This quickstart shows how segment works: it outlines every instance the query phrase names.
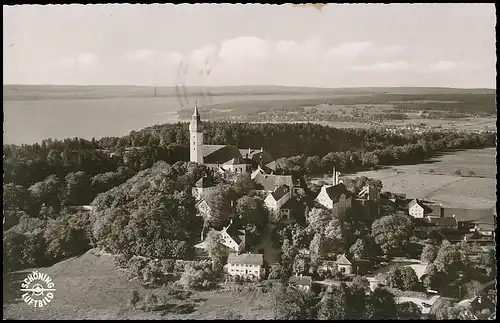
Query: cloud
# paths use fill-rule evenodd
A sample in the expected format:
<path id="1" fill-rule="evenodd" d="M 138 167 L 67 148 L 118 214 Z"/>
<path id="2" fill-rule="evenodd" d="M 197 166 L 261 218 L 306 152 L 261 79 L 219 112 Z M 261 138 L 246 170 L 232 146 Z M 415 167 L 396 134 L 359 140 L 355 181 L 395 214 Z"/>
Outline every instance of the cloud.
<path id="1" fill-rule="evenodd" d="M 389 45 L 379 48 L 378 52 L 383 55 L 391 55 L 400 53 L 404 51 L 405 47 L 406 46 L 396 45 Z"/>
<path id="2" fill-rule="evenodd" d="M 184 60 L 184 56 L 182 56 L 179 52 L 173 51 L 172 52 L 164 53 L 159 54 L 161 62 L 167 65 L 171 65 L 174 66 L 178 65 Z"/>
<path id="3" fill-rule="evenodd" d="M 250 61 L 259 61 L 269 59 L 271 52 L 271 46 L 268 41 L 256 37 L 248 36 L 243 36 L 224 41 L 221 45 L 218 55 L 223 61 L 230 63 L 235 63 L 243 61 L 249 62 Z"/>
<path id="4" fill-rule="evenodd" d="M 430 65 L 430 69 L 436 71 L 449 71 L 454 70 L 458 68 L 460 64 L 458 62 L 447 60 L 442 60 Z"/>
<path id="5" fill-rule="evenodd" d="M 157 51 L 153 49 L 143 48 L 142 49 L 138 49 L 134 51 L 125 54 L 124 57 L 126 60 L 137 61 L 147 61 L 153 58 L 157 52 Z"/>
<path id="6" fill-rule="evenodd" d="M 405 61 L 395 61 L 391 62 L 381 62 L 369 65 L 359 65 L 350 67 L 349 69 L 355 71 L 371 71 L 382 72 L 403 71 L 410 70 L 416 68 L 416 65 Z"/>
<path id="7" fill-rule="evenodd" d="M 98 55 L 97 55 L 93 53 L 83 53 L 78 55 L 62 59 L 58 66 L 64 68 L 77 67 L 81 69 L 89 68 L 97 63 L 99 59 Z"/>
<path id="8" fill-rule="evenodd" d="M 309 62 L 316 62 L 322 59 L 325 53 L 324 47 L 321 41 L 317 39 L 311 39 L 302 43 L 298 43 L 294 41 L 284 40 L 277 41 L 273 46 L 273 54 L 277 56 L 278 59 L 285 59 L 298 61 Z"/>
<path id="9" fill-rule="evenodd" d="M 189 54 L 189 59 L 191 63 L 198 67 L 205 65 L 207 61 L 211 61 L 215 55 L 216 53 L 217 48 L 213 45 L 212 44 L 208 44 L 203 47 L 195 50 L 191 52 L 190 56 Z"/>
<path id="10" fill-rule="evenodd" d="M 342 43 L 337 46 L 329 48 L 326 54 L 326 59 L 334 59 L 353 58 L 361 54 L 369 49 L 373 44 L 370 42 L 363 41 L 365 42 L 354 42 Z"/>

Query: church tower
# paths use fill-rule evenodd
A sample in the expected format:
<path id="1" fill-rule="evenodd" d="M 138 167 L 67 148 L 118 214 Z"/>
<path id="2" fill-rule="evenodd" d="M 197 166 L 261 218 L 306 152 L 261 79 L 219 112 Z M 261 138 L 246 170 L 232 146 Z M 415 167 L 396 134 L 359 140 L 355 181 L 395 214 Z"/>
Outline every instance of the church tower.
<path id="1" fill-rule="evenodd" d="M 202 123 L 200 119 L 200 115 L 198 111 L 197 103 L 195 103 L 195 107 L 189 127 L 190 137 L 189 136 L 190 144 L 190 161 L 199 163 L 203 165 L 203 156 L 202 152 L 203 140 L 203 134 Z"/>

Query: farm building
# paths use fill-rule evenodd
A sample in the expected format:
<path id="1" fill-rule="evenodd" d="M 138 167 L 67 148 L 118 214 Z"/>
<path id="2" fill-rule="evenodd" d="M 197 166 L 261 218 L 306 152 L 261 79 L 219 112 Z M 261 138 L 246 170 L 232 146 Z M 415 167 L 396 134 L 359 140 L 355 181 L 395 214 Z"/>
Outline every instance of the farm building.
<path id="1" fill-rule="evenodd" d="M 264 261 L 263 254 L 252 254 L 248 253 L 239 255 L 235 254 L 229 254 L 227 264 L 225 266 L 229 275 L 233 276 L 237 276 L 247 278 L 255 278 L 260 279 L 264 277 L 265 275 Z"/>

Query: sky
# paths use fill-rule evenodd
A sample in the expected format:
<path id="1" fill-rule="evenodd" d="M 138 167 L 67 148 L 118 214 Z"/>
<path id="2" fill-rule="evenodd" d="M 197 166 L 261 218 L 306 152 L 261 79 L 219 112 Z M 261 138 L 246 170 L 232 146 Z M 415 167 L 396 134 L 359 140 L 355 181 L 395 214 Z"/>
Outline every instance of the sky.
<path id="1" fill-rule="evenodd" d="M 397 4 L 383 5 L 329 4 L 321 9 L 288 5 L 233 5 L 229 4 L 179 5 L 81 5 L 4 6 L 3 21 L 4 84 L 139 85 L 174 85 L 178 84 L 204 86 L 231 85 L 273 85 L 331 87 L 431 86 L 469 88 L 496 88 L 496 59 L 495 34 L 496 16 L 494 4 Z"/>

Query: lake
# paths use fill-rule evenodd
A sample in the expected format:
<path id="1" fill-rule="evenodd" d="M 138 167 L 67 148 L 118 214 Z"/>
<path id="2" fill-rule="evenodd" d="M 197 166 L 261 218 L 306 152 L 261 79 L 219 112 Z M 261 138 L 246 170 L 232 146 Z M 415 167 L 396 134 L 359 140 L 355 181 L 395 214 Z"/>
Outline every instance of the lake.
<path id="1" fill-rule="evenodd" d="M 127 134 L 132 130 L 140 130 L 148 126 L 179 121 L 177 111 L 183 109 L 176 97 L 152 97 L 148 98 L 121 98 L 87 99 L 27 100 L 4 101 L 4 144 L 34 143 L 50 137 L 60 139 L 70 137 L 77 137 L 90 140 L 93 136 L 97 139 L 106 136 L 122 136 Z M 189 103 L 184 108 L 193 107 L 196 99 L 200 107 L 204 104 L 216 104 L 241 101 L 317 98 L 319 95 L 296 94 L 261 94 L 257 95 L 236 95 L 212 96 L 211 100 L 192 97 Z"/>

